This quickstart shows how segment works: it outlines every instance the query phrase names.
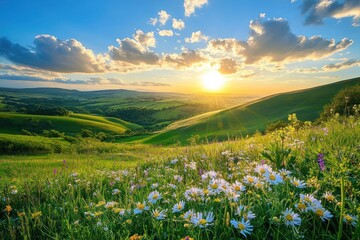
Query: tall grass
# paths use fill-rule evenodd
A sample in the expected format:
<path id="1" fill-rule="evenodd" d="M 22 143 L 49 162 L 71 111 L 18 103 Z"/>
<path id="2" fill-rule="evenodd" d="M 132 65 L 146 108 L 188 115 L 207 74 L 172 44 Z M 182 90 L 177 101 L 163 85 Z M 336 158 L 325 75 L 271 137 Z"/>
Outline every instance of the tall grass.
<path id="1" fill-rule="evenodd" d="M 305 126 L 301 129 L 295 128 L 296 120 L 288 127 L 271 134 L 234 141 L 177 148 L 146 147 L 128 148 L 127 156 L 133 152 L 137 158 L 143 153 L 148 153 L 142 160 L 131 166 L 112 165 L 109 159 L 103 167 L 100 160 L 92 162 L 86 168 L 82 165 L 66 168 L 68 161 L 49 176 L 36 178 L 21 183 L 8 181 L 1 196 L 0 233 L 5 239 L 137 239 L 179 239 L 187 237 L 197 239 L 235 239 L 248 237 L 254 239 L 360 239 L 360 228 L 357 220 L 359 216 L 360 187 L 359 170 L 360 122 L 358 118 L 334 118 L 320 126 Z M 278 148 L 273 148 L 270 144 L 278 144 Z"/>

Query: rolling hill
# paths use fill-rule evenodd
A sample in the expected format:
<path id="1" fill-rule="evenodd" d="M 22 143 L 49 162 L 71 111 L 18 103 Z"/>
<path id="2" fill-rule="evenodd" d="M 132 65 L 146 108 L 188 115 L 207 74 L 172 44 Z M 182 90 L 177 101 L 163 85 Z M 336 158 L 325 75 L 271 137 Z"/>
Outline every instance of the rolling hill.
<path id="1" fill-rule="evenodd" d="M 121 134 L 128 130 L 132 130 L 141 127 L 138 125 L 127 122 L 120 119 L 109 117 L 103 117 L 85 114 L 72 114 L 69 116 L 56 116 L 36 115 L 15 113 L 1 112 L 0 115 L 0 132 L 10 134 L 21 134 L 23 128 L 24 129 L 33 132 L 42 132 L 42 130 L 48 130 L 53 129 L 68 135 L 74 135 L 80 133 L 82 129 L 86 129 L 96 133 L 101 132 L 112 134 Z"/>
<path id="2" fill-rule="evenodd" d="M 360 78 L 355 78 L 309 89 L 307 89 L 274 95 L 241 105 L 223 110 L 203 114 L 173 123 L 162 131 L 152 136 L 142 140 L 143 143 L 158 144 L 171 144 L 178 143 L 185 144 L 191 136 L 199 135 L 201 139 L 216 140 L 225 140 L 231 138 L 241 137 L 249 134 L 253 134 L 256 130 L 263 131 L 268 124 L 281 120 L 286 120 L 289 114 L 296 113 L 299 119 L 304 121 L 308 120 L 312 121 L 318 118 L 325 105 L 342 89 L 349 86 L 360 84 Z"/>

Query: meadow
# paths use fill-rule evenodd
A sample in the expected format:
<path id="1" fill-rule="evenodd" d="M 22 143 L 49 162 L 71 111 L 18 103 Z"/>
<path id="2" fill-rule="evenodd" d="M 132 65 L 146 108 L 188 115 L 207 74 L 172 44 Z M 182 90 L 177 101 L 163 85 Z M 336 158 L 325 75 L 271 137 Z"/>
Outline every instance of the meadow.
<path id="1" fill-rule="evenodd" d="M 260 239 L 359 239 L 360 190 L 359 171 L 360 121 L 359 116 L 341 117 L 337 115 L 319 125 L 314 125 L 309 122 L 300 126 L 296 116 L 292 114 L 287 127 L 271 133 L 222 143 L 194 144 L 184 147 L 152 147 L 148 145 L 122 145 L 124 154 L 107 158 L 111 155 L 88 155 L 26 156 L 7 156 L 0 169 L 6 176 L 1 179 L 4 191 L 0 195 L 0 238 L 7 239 L 235 239 L 243 238 Z"/>

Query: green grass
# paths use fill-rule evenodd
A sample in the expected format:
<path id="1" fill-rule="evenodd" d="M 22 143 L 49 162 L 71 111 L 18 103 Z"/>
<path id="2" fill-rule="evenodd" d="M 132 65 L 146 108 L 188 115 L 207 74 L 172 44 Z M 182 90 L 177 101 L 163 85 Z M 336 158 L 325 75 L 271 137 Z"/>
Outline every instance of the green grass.
<path id="1" fill-rule="evenodd" d="M 360 239 L 360 226 L 356 218 L 360 216 L 359 205 L 360 201 L 359 150 L 360 123 L 358 116 L 349 118 L 335 118 L 319 126 L 304 127 L 296 131 L 291 125 L 275 133 L 235 141 L 171 148 L 142 145 L 122 145 L 114 154 L 85 155 L 0 156 L 0 187 L 0 237 L 6 239 L 126 239 L 137 234 L 144 239 L 181 239 L 187 236 L 196 239 L 244 239 L 237 225 L 233 226 L 230 221 L 245 221 L 254 228 L 245 234 L 251 239 Z M 188 219 L 184 219 L 185 212 L 191 211 L 203 214 L 203 219 L 211 212 L 214 218 L 197 225 L 196 213 Z M 293 212 L 301 221 L 292 226 L 287 223 L 292 220 L 285 215 L 286 210 Z M 163 220 L 155 219 L 154 210 L 163 211 L 166 215 Z M 183 210 L 173 213 L 173 206 L 184 200 Z M 323 156 L 325 167 L 322 171 L 318 164 L 319 153 Z M 149 207 L 136 215 L 135 210 L 141 203 Z M 344 221 L 344 216 L 353 216 L 354 224 Z M 321 221 L 323 211 L 327 211 L 331 214 Z M 247 181 L 248 177 L 256 178 L 258 184 Z M 309 209 L 304 211 L 298 207 L 301 202 Z M 245 186 L 236 195 L 236 186 Z M 205 177 L 211 171 L 216 172 L 216 176 Z M 324 197 L 325 193 L 334 197 L 330 200 Z M 150 198 L 156 192 L 161 198 Z M 275 183 L 269 175 L 277 175 Z M 303 194 L 310 194 L 308 198 L 301 199 Z M 285 174 L 284 168 L 291 172 Z"/>
<path id="2" fill-rule="evenodd" d="M 31 131 L 31 132 L 36 131 L 48 130 L 53 129 L 64 133 L 68 135 L 74 135 L 80 133 L 82 129 L 87 129 L 96 132 L 103 132 L 113 134 L 121 134 L 130 129 L 134 129 L 139 127 L 138 125 L 129 123 L 115 118 L 107 118 L 96 116 L 81 114 L 73 114 L 69 116 L 55 116 L 35 115 L 15 113 L 1 112 L 0 115 L 0 133 L 21 134 L 22 128 Z"/>
<path id="3" fill-rule="evenodd" d="M 360 78 L 357 78 L 313 88 L 271 96 L 242 105 L 224 110 L 207 113 L 177 122 L 172 124 L 156 135 L 146 138 L 141 142 L 153 144 L 172 144 L 177 143 L 186 144 L 188 139 L 194 135 L 198 135 L 204 140 L 206 139 L 210 141 L 217 140 L 226 140 L 229 138 L 233 139 L 239 137 L 244 137 L 253 133 L 257 130 L 261 131 L 265 130 L 266 125 L 281 120 L 286 120 L 289 114 L 296 112 L 300 120 L 308 120 L 312 121 L 316 119 L 322 111 L 325 104 L 329 103 L 332 98 L 342 89 L 348 86 L 360 84 Z"/>

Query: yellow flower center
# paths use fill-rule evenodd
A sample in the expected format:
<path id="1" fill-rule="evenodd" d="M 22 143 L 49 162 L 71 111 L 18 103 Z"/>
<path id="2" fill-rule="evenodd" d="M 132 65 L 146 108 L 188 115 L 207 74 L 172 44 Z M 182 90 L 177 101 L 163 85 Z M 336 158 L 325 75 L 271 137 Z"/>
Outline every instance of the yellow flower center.
<path id="1" fill-rule="evenodd" d="M 254 178 L 250 177 L 249 176 L 247 180 L 249 181 L 247 182 L 253 183 L 254 182 Z"/>
<path id="2" fill-rule="evenodd" d="M 245 228 L 244 224 L 240 223 L 238 223 L 238 227 L 240 230 L 244 230 Z"/>
<path id="3" fill-rule="evenodd" d="M 287 214 L 285 218 L 287 219 L 285 220 L 292 221 L 293 221 L 293 216 L 291 214 Z"/>
<path id="4" fill-rule="evenodd" d="M 325 198 L 329 201 L 334 201 L 335 199 L 336 198 L 332 195 L 327 195 Z"/>
<path id="5" fill-rule="evenodd" d="M 345 217 L 344 217 L 347 222 L 352 222 L 353 220 L 353 218 L 349 215 L 345 215 Z"/>
<path id="6" fill-rule="evenodd" d="M 240 186 L 236 186 L 234 187 L 235 191 L 240 191 L 241 190 Z"/>
<path id="7" fill-rule="evenodd" d="M 276 179 L 275 174 L 274 176 L 273 174 L 269 176 L 269 179 L 274 181 Z"/>
<path id="8" fill-rule="evenodd" d="M 298 209 L 301 209 L 302 210 L 306 208 L 306 205 L 303 203 L 299 203 L 298 205 Z"/>
<path id="9" fill-rule="evenodd" d="M 157 211 L 154 212 L 154 217 L 159 217 L 160 215 L 161 214 Z"/>
<path id="10" fill-rule="evenodd" d="M 201 219 L 199 222 L 200 225 L 204 225 L 208 222 L 204 219 Z"/>
<path id="11" fill-rule="evenodd" d="M 324 211 L 321 209 L 317 209 L 315 213 L 320 217 L 322 217 L 324 215 Z"/>
<path id="12" fill-rule="evenodd" d="M 299 182 L 298 181 L 294 181 L 293 183 L 295 186 L 299 186 Z"/>
<path id="13" fill-rule="evenodd" d="M 137 208 L 140 210 L 143 210 L 145 207 L 145 205 L 143 204 L 138 204 Z"/>
<path id="14" fill-rule="evenodd" d="M 263 174 L 266 172 L 265 169 L 261 168 L 263 169 L 260 169 L 260 173 Z"/>
<path id="15" fill-rule="evenodd" d="M 217 189 L 218 187 L 218 185 L 214 183 L 215 184 L 211 184 L 211 188 L 213 189 Z"/>
<path id="16" fill-rule="evenodd" d="M 153 197 L 153 199 L 157 199 L 158 198 L 158 194 L 154 194 Z"/>
<path id="17" fill-rule="evenodd" d="M 178 204 L 177 209 L 180 210 L 181 210 L 183 206 L 180 204 Z"/>

